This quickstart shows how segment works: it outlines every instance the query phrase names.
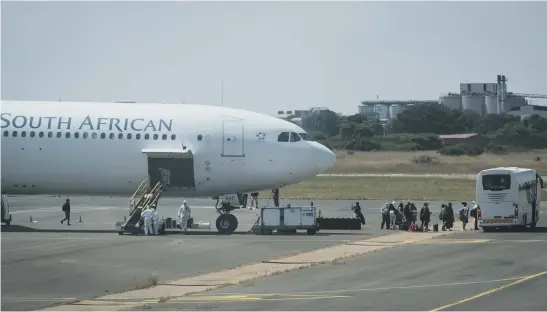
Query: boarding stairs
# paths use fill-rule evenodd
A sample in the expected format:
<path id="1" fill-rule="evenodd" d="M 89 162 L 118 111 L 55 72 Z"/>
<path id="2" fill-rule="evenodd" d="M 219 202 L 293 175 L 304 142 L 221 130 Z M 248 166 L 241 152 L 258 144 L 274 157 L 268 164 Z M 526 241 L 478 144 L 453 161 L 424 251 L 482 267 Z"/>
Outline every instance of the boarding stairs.
<path id="1" fill-rule="evenodd" d="M 8 202 L 7 195 L 2 195 L 1 198 L 1 222 L 4 222 L 8 227 L 10 224 L 12 219 L 10 211 L 10 207 Z"/>
<path id="2" fill-rule="evenodd" d="M 149 207 L 155 207 L 160 199 L 162 194 L 165 189 L 165 185 L 161 181 L 157 182 L 155 186 L 149 191 L 149 182 L 147 177 L 140 185 L 129 201 L 130 210 L 129 213 L 129 217 L 121 226 L 124 231 L 129 232 L 134 232 L 136 229 L 136 225 L 139 224 L 141 216 L 141 212 Z"/>

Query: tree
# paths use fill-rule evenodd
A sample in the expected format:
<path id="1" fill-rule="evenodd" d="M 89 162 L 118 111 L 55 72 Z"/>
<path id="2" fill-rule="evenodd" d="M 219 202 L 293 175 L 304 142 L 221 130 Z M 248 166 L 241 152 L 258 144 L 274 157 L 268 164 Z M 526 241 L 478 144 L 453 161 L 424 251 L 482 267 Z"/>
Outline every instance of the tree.
<path id="1" fill-rule="evenodd" d="M 547 132 L 547 118 L 544 118 L 536 114 L 535 114 L 531 116 L 525 119 L 524 119 L 523 123 L 525 126 L 538 131 L 543 132 Z"/>
<path id="2" fill-rule="evenodd" d="M 392 128 L 395 133 L 427 133 L 446 134 L 461 133 L 465 132 L 466 128 L 467 119 L 460 119 L 462 113 L 439 104 L 431 104 L 422 104 L 413 106 L 400 113 L 392 123 Z"/>
<path id="3" fill-rule="evenodd" d="M 303 128 L 307 131 L 317 131 L 322 133 L 328 137 L 332 137 L 339 134 L 340 125 L 340 121 L 341 117 L 334 112 L 329 110 L 322 110 L 313 113 L 309 115 L 302 118 L 302 124 Z"/>
<path id="4" fill-rule="evenodd" d="M 518 117 L 506 114 L 489 114 L 476 121 L 474 131 L 483 135 L 489 133 L 496 131 L 500 129 L 505 125 L 510 123 L 519 122 L 520 120 Z"/>

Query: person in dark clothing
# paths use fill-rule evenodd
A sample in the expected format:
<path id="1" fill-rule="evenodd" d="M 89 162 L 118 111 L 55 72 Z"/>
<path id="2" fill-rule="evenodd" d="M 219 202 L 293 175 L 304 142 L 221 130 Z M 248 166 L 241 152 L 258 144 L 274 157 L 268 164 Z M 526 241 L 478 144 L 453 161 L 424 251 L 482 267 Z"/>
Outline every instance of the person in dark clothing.
<path id="1" fill-rule="evenodd" d="M 279 188 L 277 188 L 272 190 L 272 196 L 274 203 L 274 207 L 279 207 Z"/>
<path id="2" fill-rule="evenodd" d="M 404 206 L 403 213 L 403 214 L 405 218 L 404 226 L 403 230 L 407 230 L 410 225 L 412 221 L 412 213 L 410 209 L 410 204 L 409 202 Z"/>
<path id="3" fill-rule="evenodd" d="M 444 219 L 446 227 L 449 231 L 451 231 L 453 226 L 454 220 L 454 213 L 453 208 L 451 202 L 449 202 L 447 207 L 446 207 Z"/>
<path id="4" fill-rule="evenodd" d="M 398 206 L 398 210 L 401 215 L 403 214 L 404 210 L 404 206 L 402 202 L 400 202 Z"/>
<path id="5" fill-rule="evenodd" d="M 417 215 L 418 213 L 417 208 L 413 202 L 410 202 L 410 210 L 412 215 L 411 219 L 413 224 L 415 224 L 417 221 Z"/>
<path id="6" fill-rule="evenodd" d="M 420 216 L 421 226 L 424 231 L 429 231 L 428 226 L 428 225 L 430 221 L 430 211 L 428 207 L 428 203 L 424 203 L 424 204 L 420 211 Z"/>
<path id="7" fill-rule="evenodd" d="M 477 213 L 478 211 L 478 207 L 475 202 L 474 200 L 472 203 L 472 208 L 470 212 L 471 217 L 475 218 L 474 219 L 474 230 L 479 230 L 478 225 L 478 217 Z"/>
<path id="8" fill-rule="evenodd" d="M 258 198 L 259 194 L 258 192 L 255 192 L 251 193 L 251 201 L 250 208 L 253 208 L 254 205 L 258 210 Z"/>
<path id="9" fill-rule="evenodd" d="M 62 209 L 62 210 L 65 214 L 65 218 L 61 220 L 61 224 L 63 224 L 64 221 L 67 221 L 67 225 L 71 225 L 70 222 L 70 200 L 68 199 L 65 200 L 67 201 L 63 204 Z"/>
<path id="10" fill-rule="evenodd" d="M 365 225 L 365 219 L 362 213 L 361 208 L 359 202 L 356 202 L 355 205 L 353 205 L 352 209 L 354 212 L 355 217 L 360 220 L 361 224 L 364 225 Z"/>
<path id="11" fill-rule="evenodd" d="M 470 210 L 467 204 L 467 202 L 462 202 L 462 207 L 459 212 L 459 218 L 463 225 L 463 230 L 466 230 L 466 226 L 468 222 L 468 219 Z"/>

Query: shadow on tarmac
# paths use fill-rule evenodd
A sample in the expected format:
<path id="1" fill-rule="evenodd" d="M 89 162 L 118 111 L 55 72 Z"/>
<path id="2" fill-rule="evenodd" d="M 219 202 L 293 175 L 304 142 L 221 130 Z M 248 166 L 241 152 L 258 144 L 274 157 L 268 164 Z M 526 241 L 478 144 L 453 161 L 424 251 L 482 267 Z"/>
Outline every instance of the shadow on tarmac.
<path id="1" fill-rule="evenodd" d="M 535 228 L 527 227 L 524 228 L 520 227 L 515 227 L 509 228 L 505 227 L 497 228 L 490 230 L 485 233 L 520 233 L 518 232 L 527 233 L 547 233 L 547 226 L 536 226 Z M 482 232 L 482 228 L 480 231 Z"/>
<path id="2" fill-rule="evenodd" d="M 4 225 L 1 226 L 1 232 L 11 233 L 27 233 L 31 232 L 42 233 L 119 233 L 116 229 L 109 230 L 81 229 L 74 228 L 60 229 L 41 229 L 20 225 L 12 225 L 8 226 Z M 327 236 L 340 235 L 350 236 L 352 235 L 364 237 L 375 236 L 369 233 L 364 233 L 360 231 L 352 232 L 325 232 L 321 231 L 313 235 L 309 235 L 305 232 L 289 233 L 279 233 L 275 232 L 271 235 L 277 236 L 318 236 L 323 237 Z M 231 234 L 225 234 L 214 231 L 204 231 L 184 232 L 177 230 L 167 230 L 165 235 L 185 235 L 189 236 L 200 235 L 226 236 Z M 235 231 L 232 235 L 255 235 L 252 231 Z M 135 235 L 133 234 L 127 233 L 124 235 Z"/>

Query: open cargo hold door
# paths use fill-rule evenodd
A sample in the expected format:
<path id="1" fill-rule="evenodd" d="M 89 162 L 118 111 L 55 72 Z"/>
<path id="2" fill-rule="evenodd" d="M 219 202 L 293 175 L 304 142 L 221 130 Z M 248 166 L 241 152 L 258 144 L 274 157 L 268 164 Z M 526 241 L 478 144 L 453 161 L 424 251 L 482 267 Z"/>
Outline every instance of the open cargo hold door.
<path id="1" fill-rule="evenodd" d="M 144 149 L 141 151 L 147 155 L 148 172 L 149 180 L 149 185 L 153 187 L 155 185 L 160 181 L 164 184 L 166 189 L 179 189 L 191 191 L 196 189 L 194 166 L 194 160 L 192 152 L 189 150 L 184 152 L 176 150 L 156 149 Z"/>

